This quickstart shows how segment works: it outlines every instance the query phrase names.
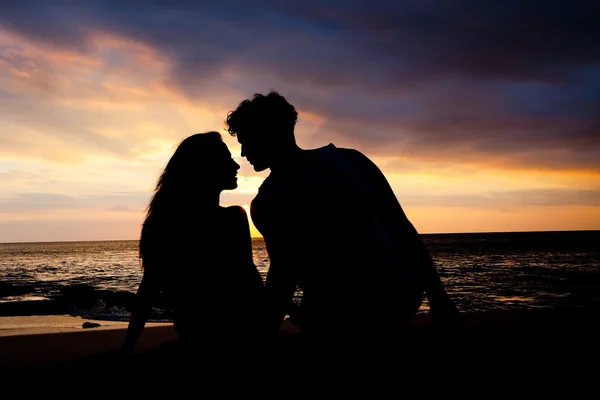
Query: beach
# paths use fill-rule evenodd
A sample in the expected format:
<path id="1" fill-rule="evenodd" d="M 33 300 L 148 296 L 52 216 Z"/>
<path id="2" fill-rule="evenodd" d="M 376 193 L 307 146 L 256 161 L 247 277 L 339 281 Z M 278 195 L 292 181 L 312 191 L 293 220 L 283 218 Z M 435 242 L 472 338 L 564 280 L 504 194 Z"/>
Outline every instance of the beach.
<path id="1" fill-rule="evenodd" d="M 42 315 L 32 316 L 0 317 L 0 382 L 3 388 L 2 393 L 28 394 L 54 393 L 53 387 L 62 383 L 73 389 L 95 386 L 105 388 L 112 388 L 119 380 L 118 376 L 112 376 L 111 367 L 116 373 L 118 365 L 111 366 L 106 362 L 110 360 L 109 354 L 120 346 L 124 339 L 128 322 L 118 321 L 90 320 L 68 315 Z M 144 354 L 154 350 L 176 338 L 172 323 L 147 323 L 136 349 L 136 354 Z"/>
<path id="2" fill-rule="evenodd" d="M 113 353 L 123 343 L 128 323 L 121 321 L 91 320 L 69 315 L 37 315 L 29 316 L 0 317 L 0 393 L 20 395 L 46 395 L 66 392 L 96 390 L 117 390 L 123 393 L 129 390 L 151 394 L 155 394 L 165 390 L 172 391 L 172 382 L 188 377 L 187 372 L 199 373 L 202 367 L 198 362 L 212 364 L 212 374 L 216 373 L 220 360 L 230 374 L 232 365 L 241 366 L 245 361 L 240 354 L 232 355 L 231 348 L 242 349 L 240 343 L 244 343 L 244 332 L 240 332 L 235 342 L 225 343 L 234 336 L 229 332 L 221 343 L 208 343 L 206 354 L 185 355 L 185 361 L 172 350 L 176 344 L 176 335 L 172 323 L 147 323 L 133 355 L 124 356 Z M 159 370 L 161 376 L 150 378 L 141 375 L 154 375 Z M 139 379 L 151 379 L 140 387 Z M 170 375 L 169 384 L 163 385 L 165 377 Z M 233 363 L 227 366 L 235 357 L 240 357 Z M 256 346 L 255 351 L 264 351 Z M 202 372 L 205 379 L 208 373 Z M 191 362 L 190 369 L 186 366 Z M 287 330 L 291 335 L 292 329 Z"/>
<path id="3" fill-rule="evenodd" d="M 0 380 L 4 393 L 34 394 L 63 393 L 62 384 L 73 390 L 110 390 L 155 393 L 171 392 L 173 382 L 185 382 L 189 385 L 201 378 L 207 385 L 225 377 L 240 379 L 262 379 L 266 376 L 280 376 L 283 383 L 293 374 L 327 375 L 329 369 L 351 369 L 350 373 L 361 371 L 363 382 L 368 374 L 380 380 L 389 374 L 388 383 L 397 382 L 408 364 L 417 370 L 429 371 L 426 376 L 445 376 L 456 374 L 474 376 L 485 372 L 486 378 L 498 383 L 508 369 L 516 374 L 549 373 L 561 375 L 560 385 L 577 378 L 578 388 L 594 380 L 587 375 L 598 373 L 598 367 L 588 364 L 600 355 L 599 336 L 599 309 L 559 309 L 525 311 L 464 313 L 462 327 L 435 328 L 429 314 L 420 314 L 414 319 L 412 331 L 396 335 L 393 342 L 383 335 L 377 341 L 377 332 L 365 343 L 348 343 L 344 336 L 344 326 L 322 341 L 306 338 L 288 328 L 273 347 L 263 345 L 259 357 L 250 358 L 246 355 L 235 358 L 219 343 L 205 344 L 213 358 L 190 356 L 184 362 L 161 351 L 177 337 L 171 323 L 149 323 L 144 330 L 135 354 L 128 361 L 109 354 L 123 342 L 127 322 L 91 320 L 67 315 L 0 317 Z M 515 385 L 515 376 L 503 385 Z M 101 325 L 83 329 L 84 323 Z M 239 331 L 239 339 L 243 339 L 243 331 Z M 155 378 L 145 376 L 157 373 Z M 536 380 L 528 379 L 530 385 Z M 213 369 L 205 370 L 208 364 Z"/>
<path id="4" fill-rule="evenodd" d="M 5 369 L 36 366 L 72 361 L 85 356 L 109 351 L 117 348 L 123 341 L 127 323 L 120 321 L 110 321 L 88 320 L 78 317 L 65 315 L 0 317 L 0 369 Z M 148 323 L 144 330 L 138 346 L 138 352 L 145 352 L 154 348 L 167 341 L 175 339 L 175 333 L 171 323 Z M 88 328 L 83 328 L 84 324 L 98 324 Z"/>
<path id="5" fill-rule="evenodd" d="M 501 346 L 503 340 L 515 347 L 535 335 L 536 342 L 528 345 L 544 346 L 547 341 L 563 339 L 553 344 L 556 349 L 565 348 L 578 343 L 585 343 L 595 347 L 600 346 L 600 314 L 600 308 L 580 308 L 492 311 L 461 313 L 460 325 L 445 327 L 434 326 L 430 313 L 420 313 L 413 320 L 407 333 L 398 333 L 398 338 L 413 334 L 424 338 L 443 335 L 456 341 L 464 342 L 468 339 L 478 341 L 487 339 L 496 341 L 494 345 Z M 0 317 L 0 369 L 6 370 L 16 368 L 49 365 L 68 362 L 84 357 L 114 350 L 123 342 L 128 322 L 120 321 L 91 320 L 69 315 L 34 316 Z M 146 324 L 136 350 L 138 354 L 148 353 L 177 338 L 171 322 Z M 295 326 L 286 320 L 281 329 L 281 334 L 303 336 Z M 338 331 L 328 333 L 327 337 L 335 336 L 343 341 L 348 326 L 340 322 Z M 384 335 L 384 329 L 373 328 L 373 336 Z M 448 343 L 447 350 L 452 351 L 452 343 Z M 238 335 L 243 336 L 243 328 Z"/>

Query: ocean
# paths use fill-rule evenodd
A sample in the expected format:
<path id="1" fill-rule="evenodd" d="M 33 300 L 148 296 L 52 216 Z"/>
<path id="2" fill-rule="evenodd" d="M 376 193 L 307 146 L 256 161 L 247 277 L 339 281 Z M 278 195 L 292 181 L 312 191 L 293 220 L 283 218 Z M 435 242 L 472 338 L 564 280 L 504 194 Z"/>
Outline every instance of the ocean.
<path id="1" fill-rule="evenodd" d="M 457 234 L 423 234 L 422 237 L 450 294 L 461 311 L 503 310 L 598 305 L 600 300 L 600 231 L 565 231 L 558 232 L 475 233 Z M 32 243 L 0 243 L 0 316 L 68 314 L 92 319 L 111 320 L 128 320 L 132 301 L 142 276 L 138 254 L 138 240 L 122 241 Z M 264 279 L 269 268 L 269 258 L 262 239 L 253 239 L 254 261 Z M 150 320 L 157 321 L 169 320 L 164 311 L 156 307 Z M 426 300 L 420 310 L 427 313 L 428 307 Z"/>

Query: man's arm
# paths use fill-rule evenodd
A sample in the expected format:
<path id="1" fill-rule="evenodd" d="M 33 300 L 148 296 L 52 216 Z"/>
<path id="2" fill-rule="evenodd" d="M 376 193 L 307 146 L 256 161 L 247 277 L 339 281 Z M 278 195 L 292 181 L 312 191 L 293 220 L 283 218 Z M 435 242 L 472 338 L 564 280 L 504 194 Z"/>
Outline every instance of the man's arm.
<path id="1" fill-rule="evenodd" d="M 270 264 L 265 283 L 267 316 L 267 326 L 269 330 L 275 331 L 279 329 L 286 315 L 290 312 L 294 293 L 296 289 L 296 285 L 289 270 L 291 266 L 281 261 L 277 254 L 277 250 L 269 250 L 269 248 L 273 249 L 273 244 L 267 246 L 270 258 Z"/>
<path id="2" fill-rule="evenodd" d="M 267 227 L 270 223 L 264 209 L 253 201 L 251 207 L 251 216 L 256 227 L 262 235 L 266 246 L 270 261 L 265 283 L 266 309 L 266 318 L 267 330 L 271 332 L 276 332 L 280 327 L 286 315 L 291 309 L 293 297 L 296 289 L 296 284 L 293 273 L 293 255 L 287 247 L 288 243 L 284 233 L 271 234 L 269 228 Z"/>
<path id="3" fill-rule="evenodd" d="M 355 150 L 347 149 L 346 151 L 353 163 L 366 172 L 364 179 L 371 183 L 382 212 L 386 215 L 386 219 L 392 222 L 391 228 L 395 233 L 396 240 L 401 243 L 402 248 L 406 251 L 410 259 L 420 273 L 425 292 L 429 302 L 431 313 L 435 320 L 443 323 L 449 320 L 455 320 L 458 314 L 458 310 L 446 291 L 441 280 L 436 267 L 421 237 L 407 217 L 389 183 L 380 169 L 366 156 Z"/>
<path id="4" fill-rule="evenodd" d="M 442 282 L 437 269 L 426 247 L 417 231 L 409 220 L 405 216 L 405 221 L 403 225 L 403 229 L 409 242 L 408 244 L 412 250 L 412 258 L 419 270 L 423 272 L 423 281 L 425 293 L 429 302 L 430 307 L 430 311 L 434 319 L 434 323 L 444 323 L 454 321 L 457 317 L 459 312 L 456 306 L 449 296 Z"/>

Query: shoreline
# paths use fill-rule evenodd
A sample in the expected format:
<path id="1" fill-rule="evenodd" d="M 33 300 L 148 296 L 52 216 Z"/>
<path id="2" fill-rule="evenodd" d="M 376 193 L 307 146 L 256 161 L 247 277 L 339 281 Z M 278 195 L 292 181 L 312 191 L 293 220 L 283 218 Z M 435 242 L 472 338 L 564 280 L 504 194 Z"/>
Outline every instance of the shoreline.
<path id="1" fill-rule="evenodd" d="M 13 316 L 0 316 L 0 337 L 43 334 L 77 332 L 92 329 L 98 330 L 115 329 L 122 329 L 127 327 L 128 322 L 122 321 L 101 320 L 84 318 L 67 314 L 59 314 L 57 315 L 35 315 Z M 92 328 L 83 328 L 83 323 L 99 324 Z"/>

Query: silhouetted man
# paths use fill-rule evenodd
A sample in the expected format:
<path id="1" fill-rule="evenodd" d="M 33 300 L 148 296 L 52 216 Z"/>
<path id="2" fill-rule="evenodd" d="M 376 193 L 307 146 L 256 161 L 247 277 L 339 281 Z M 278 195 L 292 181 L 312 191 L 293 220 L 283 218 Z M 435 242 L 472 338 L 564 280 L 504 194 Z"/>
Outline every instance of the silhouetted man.
<path id="1" fill-rule="evenodd" d="M 417 312 L 426 293 L 434 320 L 457 314 L 457 310 L 445 291 L 433 262 L 419 235 L 404 213 L 388 182 L 377 166 L 357 150 L 338 148 L 332 144 L 316 149 L 301 149 L 296 143 L 294 132 L 297 116 L 296 109 L 275 91 L 266 95 L 256 94 L 252 99 L 241 102 L 235 111 L 229 113 L 226 122 L 229 133 L 237 138 L 242 147 L 242 154 L 257 171 L 270 170 L 251 206 L 251 218 L 264 239 L 270 259 L 266 285 L 270 300 L 269 318 L 274 330 L 278 328 L 286 314 L 290 314 L 305 333 L 327 334 L 342 331 L 359 335 L 392 333 L 403 327 Z M 292 300 L 297 286 L 303 293 L 299 312 L 294 312 Z"/>

